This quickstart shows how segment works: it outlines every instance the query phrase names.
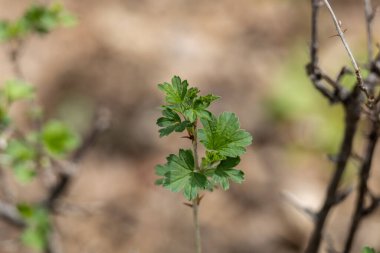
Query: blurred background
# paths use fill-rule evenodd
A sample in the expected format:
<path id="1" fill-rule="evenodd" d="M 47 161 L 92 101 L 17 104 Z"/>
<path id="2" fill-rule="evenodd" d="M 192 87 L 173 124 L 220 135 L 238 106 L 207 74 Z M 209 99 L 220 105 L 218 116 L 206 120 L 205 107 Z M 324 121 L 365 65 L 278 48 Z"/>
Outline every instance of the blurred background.
<path id="1" fill-rule="evenodd" d="M 39 99 L 49 118 L 58 118 L 65 121 L 83 135 L 90 128 L 93 115 L 99 107 L 108 108 L 112 116 L 110 128 L 102 135 L 80 163 L 75 180 L 62 201 L 68 208 L 54 217 L 64 251 L 71 253 L 194 253 L 192 213 L 180 194 L 175 194 L 154 185 L 156 164 L 164 163 L 167 154 L 177 152 L 178 148 L 188 146 L 189 142 L 176 135 L 160 139 L 155 121 L 160 115 L 159 107 L 164 97 L 157 89 L 157 84 L 170 80 L 173 75 L 178 75 L 200 88 L 203 94 L 213 93 L 222 97 L 211 109 L 215 112 L 232 111 L 239 115 L 242 127 L 253 135 L 253 144 L 242 158 L 240 168 L 246 172 L 246 181 L 241 185 L 233 185 L 229 192 L 206 193 L 199 209 L 204 252 L 232 253 L 301 252 L 313 227 L 309 218 L 295 209 L 281 194 L 286 193 L 304 206 L 318 209 L 333 168 L 326 155 L 336 153 L 342 136 L 342 108 L 338 106 L 331 107 L 312 86 L 305 73 L 304 66 L 308 61 L 310 0 L 222 0 L 216 1 L 194 0 L 80 0 L 64 0 L 65 7 L 77 15 L 79 22 L 75 28 L 57 30 L 44 37 L 37 36 L 29 38 L 19 60 L 26 79 L 37 87 Z M 332 4 L 347 31 L 346 35 L 360 64 L 366 62 L 366 42 L 363 1 L 335 0 Z M 322 7 L 320 22 L 320 65 L 334 77 L 349 61 L 338 38 L 327 11 Z M 352 210 L 353 195 L 331 213 L 327 228 L 332 241 L 338 246 L 343 242 Z M 376 212 L 365 221 L 358 235 L 354 253 L 365 244 L 380 248 L 380 213 Z M 19 16 L 34 1 L 20 0 L 0 0 L 0 19 L 12 19 Z M 29 252 L 17 244 L 11 228 L 3 223 L 0 227 L 0 252 Z M 0 45 L 0 83 L 14 76 L 7 54 L 6 46 Z M 19 185 L 15 188 L 17 197 L 26 200 L 39 199 L 43 191 L 33 185 Z M 357 166 L 353 161 L 345 174 L 343 186 L 355 186 Z M 371 186 L 379 194 L 379 158 L 376 158 Z M 375 41 L 379 42 L 380 17 L 374 21 Z M 363 146 L 359 137 L 355 147 L 360 152 Z M 354 79 L 349 77 L 344 80 L 348 87 Z"/>

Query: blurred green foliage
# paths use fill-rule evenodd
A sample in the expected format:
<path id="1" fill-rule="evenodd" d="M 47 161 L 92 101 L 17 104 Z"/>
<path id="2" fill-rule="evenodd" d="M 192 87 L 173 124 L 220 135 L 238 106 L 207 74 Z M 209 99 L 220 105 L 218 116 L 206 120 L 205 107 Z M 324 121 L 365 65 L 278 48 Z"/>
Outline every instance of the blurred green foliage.
<path id="1" fill-rule="evenodd" d="M 285 60 L 283 64 L 283 68 L 277 73 L 272 84 L 272 91 L 265 101 L 266 114 L 275 124 L 286 125 L 289 123 L 297 123 L 298 126 L 303 121 L 309 130 L 305 132 L 309 135 L 307 138 L 295 139 L 291 145 L 295 145 L 303 147 L 313 147 L 318 150 L 325 153 L 331 153 L 337 150 L 339 144 L 342 136 L 343 124 L 343 111 L 341 106 L 331 106 L 322 95 L 317 92 L 308 78 L 305 70 L 305 66 L 308 61 L 307 55 L 304 50 L 303 46 L 298 45 L 289 53 L 292 57 Z"/>
<path id="2" fill-rule="evenodd" d="M 16 40 L 21 39 L 27 35 L 32 34 L 45 34 L 56 28 L 61 26 L 66 27 L 74 26 L 77 22 L 76 18 L 68 11 L 64 8 L 62 4 L 58 2 L 54 2 L 49 6 L 34 4 L 28 8 L 25 12 L 23 16 L 16 20 L 12 21 L 4 20 L 0 21 L 0 41 L 6 42 L 4 41 Z"/>
<path id="3" fill-rule="evenodd" d="M 43 121 L 43 110 L 37 105 L 35 88 L 24 80 L 15 79 L 6 81 L 0 88 L 0 137 L 3 153 L 0 157 L 0 162 L 4 167 L 11 168 L 15 177 L 22 183 L 29 182 L 39 174 L 41 170 L 52 164 L 52 160 L 66 158 L 80 143 L 79 137 L 63 122 L 57 120 Z M 76 24 L 76 18 L 58 2 L 54 2 L 48 6 L 33 3 L 20 18 L 13 21 L 4 20 L 0 21 L 0 42 L 19 42 L 13 43 L 14 47 L 11 57 L 17 57 L 17 52 L 20 48 L 21 44 L 28 35 L 44 35 L 59 27 L 71 26 Z M 20 215 L 27 225 L 21 236 L 21 241 L 26 245 L 38 251 L 46 251 L 51 227 L 48 210 L 41 204 L 33 205 L 24 203 L 17 206 Z M 18 101 L 29 101 L 28 110 L 30 114 L 33 128 L 26 131 L 21 131 L 16 123 L 11 120 L 10 113 L 11 107 Z"/>

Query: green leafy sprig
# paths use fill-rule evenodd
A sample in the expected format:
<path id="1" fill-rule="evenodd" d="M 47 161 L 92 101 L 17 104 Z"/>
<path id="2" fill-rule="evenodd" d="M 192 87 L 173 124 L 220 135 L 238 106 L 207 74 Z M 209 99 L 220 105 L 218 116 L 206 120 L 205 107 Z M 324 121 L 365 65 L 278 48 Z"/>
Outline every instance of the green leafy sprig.
<path id="1" fill-rule="evenodd" d="M 201 158 L 201 164 L 198 165 L 196 150 L 186 149 L 180 149 L 178 155 L 172 154 L 167 157 L 167 163 L 163 165 L 156 165 L 156 174 L 161 177 L 156 181 L 156 185 L 160 185 L 174 192 L 182 192 L 186 199 L 191 200 L 199 198 L 199 193 L 205 190 L 212 191 L 218 186 L 227 191 L 231 181 L 238 183 L 244 182 L 244 172 L 236 168 L 240 162 L 240 156 L 246 152 L 246 147 L 250 145 L 252 141 L 251 135 L 247 131 L 240 129 L 239 119 L 234 113 L 228 112 L 224 112 L 217 117 L 208 110 L 209 106 L 221 97 L 210 94 L 203 96 L 199 95 L 200 89 L 193 87 L 189 87 L 187 80 L 182 81 L 179 76 L 173 76 L 171 83 L 165 83 L 157 85 L 165 94 L 165 105 L 162 106 L 162 116 L 157 120 L 157 124 L 160 128 L 159 132 L 161 137 L 166 136 L 175 132 L 182 132 L 186 131 L 190 140 L 197 145 L 198 137 L 200 142 L 206 149 L 205 156 Z M 199 120 L 203 128 L 198 129 L 198 122 Z"/>
<path id="2" fill-rule="evenodd" d="M 2 42 L 21 39 L 27 35 L 32 34 L 38 34 L 42 35 L 48 33 L 52 30 L 60 26 L 67 27 L 75 25 L 77 21 L 75 17 L 71 13 L 65 9 L 61 3 L 57 2 L 53 2 L 50 6 L 47 6 L 38 4 L 34 4 L 28 8 L 22 16 L 16 20 L 12 21 L 4 20 L 0 22 L 0 42 Z"/>

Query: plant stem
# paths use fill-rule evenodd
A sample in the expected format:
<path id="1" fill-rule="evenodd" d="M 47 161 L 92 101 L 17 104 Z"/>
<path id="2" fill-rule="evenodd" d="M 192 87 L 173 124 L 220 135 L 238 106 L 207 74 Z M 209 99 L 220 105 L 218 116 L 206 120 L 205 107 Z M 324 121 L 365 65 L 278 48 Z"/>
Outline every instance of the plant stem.
<path id="1" fill-rule="evenodd" d="M 197 198 L 193 200 L 192 205 L 193 213 L 194 231 L 195 235 L 196 253 L 202 253 L 201 239 L 200 230 L 198 213 L 199 209 L 199 196 L 197 196 Z"/>
<path id="2" fill-rule="evenodd" d="M 195 241 L 196 249 L 196 253 L 202 253 L 201 239 L 199 221 L 199 204 L 200 200 L 199 195 L 192 201 L 193 216 L 194 228 Z M 193 150 L 195 163 L 195 171 L 199 171 L 200 170 L 199 163 L 197 147 L 197 128 L 196 123 L 194 123 L 192 141 Z"/>

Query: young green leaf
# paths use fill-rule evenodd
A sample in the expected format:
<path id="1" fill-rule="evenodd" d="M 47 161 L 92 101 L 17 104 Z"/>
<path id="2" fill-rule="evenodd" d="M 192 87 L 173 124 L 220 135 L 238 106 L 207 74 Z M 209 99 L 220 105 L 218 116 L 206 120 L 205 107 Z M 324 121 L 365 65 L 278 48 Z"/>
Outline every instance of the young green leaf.
<path id="1" fill-rule="evenodd" d="M 163 113 L 163 117 L 162 117 L 157 120 L 157 125 L 161 127 L 163 127 L 159 130 L 160 134 L 160 137 L 166 136 L 173 132 L 173 131 L 177 132 L 181 132 L 185 130 L 188 125 L 190 125 L 190 121 L 181 121 L 180 117 L 176 112 L 169 108 L 165 108 L 162 113 Z"/>
<path id="2" fill-rule="evenodd" d="M 61 122 L 56 120 L 52 120 L 45 125 L 42 131 L 42 138 L 43 144 L 45 148 L 51 155 L 58 156 L 63 156 L 74 150 L 79 144 L 79 139 L 75 133 L 65 124 Z"/>
<path id="3" fill-rule="evenodd" d="M 198 172 L 194 171 L 195 167 L 194 158 L 191 150 L 186 150 L 180 149 L 178 156 L 173 154 L 167 157 L 167 164 L 161 165 L 156 166 L 156 174 L 164 177 L 155 182 L 158 184 L 162 184 L 166 188 L 174 192 L 178 192 L 182 191 L 186 199 L 191 200 L 195 198 L 200 190 L 206 189 L 208 182 L 206 176 Z"/>
<path id="4" fill-rule="evenodd" d="M 250 145 L 252 141 L 251 135 L 247 132 L 241 129 L 237 116 L 233 113 L 227 112 L 223 112 L 218 118 L 214 117 L 210 120 L 205 119 L 201 119 L 202 124 L 204 127 L 204 129 L 199 129 L 198 132 L 201 143 L 203 143 L 208 150 L 216 152 L 223 156 L 230 157 L 238 157 L 246 152 L 246 146 Z"/>

